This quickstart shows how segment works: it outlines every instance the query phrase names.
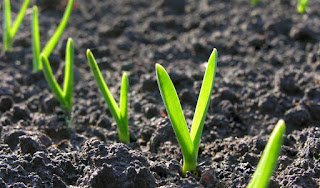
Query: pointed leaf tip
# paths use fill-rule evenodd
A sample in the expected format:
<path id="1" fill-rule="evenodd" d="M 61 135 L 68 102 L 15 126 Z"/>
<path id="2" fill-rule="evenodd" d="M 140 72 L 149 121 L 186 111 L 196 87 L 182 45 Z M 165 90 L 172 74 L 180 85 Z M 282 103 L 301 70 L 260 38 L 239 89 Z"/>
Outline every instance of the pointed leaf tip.
<path id="1" fill-rule="evenodd" d="M 73 42 L 72 38 L 70 36 L 68 39 L 68 42 Z"/>
<path id="2" fill-rule="evenodd" d="M 87 54 L 91 53 L 90 49 L 87 49 L 86 54 L 89 55 Z"/>
<path id="3" fill-rule="evenodd" d="M 156 66 L 156 72 L 158 73 L 160 71 L 165 71 L 164 67 L 161 65 L 157 63 Z"/>

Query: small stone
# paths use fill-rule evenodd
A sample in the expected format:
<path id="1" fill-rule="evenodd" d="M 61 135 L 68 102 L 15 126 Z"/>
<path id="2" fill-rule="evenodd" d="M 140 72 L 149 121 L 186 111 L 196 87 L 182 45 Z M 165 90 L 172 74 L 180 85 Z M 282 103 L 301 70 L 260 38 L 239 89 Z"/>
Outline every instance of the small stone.
<path id="1" fill-rule="evenodd" d="M 3 112 L 4 112 L 8 110 L 12 107 L 13 103 L 13 101 L 11 97 L 9 96 L 1 96 L 0 101 L 0 111 Z"/>
<path id="2" fill-rule="evenodd" d="M 221 101 L 222 100 L 228 100 L 232 102 L 233 104 L 238 101 L 238 97 L 237 96 L 231 89 L 227 88 L 221 88 L 220 90 L 219 88 L 219 93 Z"/>
<path id="3" fill-rule="evenodd" d="M 18 106 L 14 106 L 12 110 L 13 112 L 13 120 L 16 122 L 20 120 L 29 120 L 31 119 L 30 114 L 30 113 L 26 108 L 16 105 Z"/>
<path id="4" fill-rule="evenodd" d="M 145 74 L 145 76 L 141 78 L 141 84 L 142 82 L 141 90 L 144 91 L 153 91 L 157 89 L 157 85 L 156 80 L 154 77 L 154 75 L 147 74 L 146 76 Z"/>
<path id="5" fill-rule="evenodd" d="M 49 96 L 45 98 L 42 104 L 42 108 L 43 108 L 45 112 L 49 113 L 53 113 L 54 112 L 56 107 L 59 106 L 59 102 L 57 100 L 53 95 L 49 95 Z"/>
<path id="6" fill-rule="evenodd" d="M 277 108 L 278 104 L 277 99 L 275 96 L 271 94 L 268 94 L 259 98 L 258 106 L 260 110 L 262 113 L 266 113 L 275 112 Z"/>
<path id="7" fill-rule="evenodd" d="M 98 127 L 107 128 L 107 129 L 111 127 L 112 124 L 111 123 L 109 119 L 103 116 L 101 116 L 103 117 L 99 119 L 97 123 L 97 125 Z"/>
<path id="8" fill-rule="evenodd" d="M 296 106 L 297 107 L 292 108 L 285 112 L 285 122 L 294 126 L 299 127 L 307 127 L 309 123 L 311 120 L 311 116 L 309 112 L 304 106 L 300 105 Z"/>
<path id="9" fill-rule="evenodd" d="M 144 109 L 144 113 L 147 119 L 148 117 L 149 119 L 158 115 L 159 115 L 159 111 L 156 105 L 152 104 L 147 104 Z"/>
<path id="10" fill-rule="evenodd" d="M 182 104 L 187 103 L 193 106 L 195 106 L 197 102 L 197 99 L 195 95 L 188 89 L 183 89 L 180 93 L 180 100 Z"/>
<path id="11" fill-rule="evenodd" d="M 35 152 L 40 151 L 45 151 L 45 147 L 42 145 L 38 139 L 28 136 L 24 135 L 19 137 L 20 148 L 22 153 L 27 154 L 25 153 L 30 153 L 32 156 Z"/>
<path id="12" fill-rule="evenodd" d="M 14 151 L 19 142 L 19 137 L 26 134 L 26 132 L 19 130 L 15 131 L 13 131 L 8 134 L 4 136 L 4 143 L 8 144 L 11 150 Z"/>
<path id="13" fill-rule="evenodd" d="M 31 74 L 27 75 L 24 80 L 24 83 L 27 85 L 31 85 L 38 82 L 43 79 L 45 79 L 44 76 L 43 72 L 41 71 L 37 72 L 31 72 Z"/>
<path id="14" fill-rule="evenodd" d="M 92 133 L 92 134 L 101 140 L 104 141 L 106 140 L 106 138 L 102 130 L 100 129 L 102 128 L 97 127 L 93 128 Z"/>
<path id="15" fill-rule="evenodd" d="M 47 147 L 51 146 L 52 144 L 52 140 L 49 138 L 51 137 L 49 137 L 45 134 L 43 134 L 39 136 L 39 140 L 42 142 L 40 143 Z"/>
<path id="16" fill-rule="evenodd" d="M 310 114 L 315 121 L 320 121 L 320 103 L 316 104 L 306 104 L 307 109 L 309 110 Z"/>
<path id="17" fill-rule="evenodd" d="M 296 75 L 296 74 L 292 72 L 290 73 L 282 72 L 281 70 L 276 76 L 276 82 L 280 89 L 281 90 L 286 93 L 292 95 L 298 94 L 301 91 L 298 85 L 296 84 L 298 83 L 295 77 Z"/>
<path id="18" fill-rule="evenodd" d="M 306 92 L 305 93 L 304 100 L 312 101 L 314 103 L 320 103 L 320 89 L 319 87 L 316 87 L 312 88 L 307 88 Z"/>
<path id="19" fill-rule="evenodd" d="M 289 35 L 292 39 L 300 41 L 314 41 L 318 40 L 317 33 L 316 33 L 309 28 L 305 25 L 299 24 L 299 25 L 292 27 L 292 28 Z"/>

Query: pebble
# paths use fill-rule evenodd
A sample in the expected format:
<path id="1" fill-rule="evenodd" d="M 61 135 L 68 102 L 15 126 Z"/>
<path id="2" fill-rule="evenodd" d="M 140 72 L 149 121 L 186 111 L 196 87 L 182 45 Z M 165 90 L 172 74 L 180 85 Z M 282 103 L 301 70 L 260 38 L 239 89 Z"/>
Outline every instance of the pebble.
<path id="1" fill-rule="evenodd" d="M 14 106 L 12 110 L 13 112 L 13 120 L 18 121 L 22 119 L 23 120 L 29 120 L 31 119 L 30 112 L 25 108 L 17 105 L 15 106 Z"/>
<path id="2" fill-rule="evenodd" d="M 310 121 L 311 121 L 311 116 L 308 110 L 302 105 L 297 105 L 299 106 L 294 107 L 285 112 L 285 122 L 288 124 L 290 124 L 297 127 L 306 127 L 308 126 Z"/>
<path id="3" fill-rule="evenodd" d="M 222 100 L 228 100 L 232 102 L 233 104 L 237 102 L 238 101 L 238 97 L 237 96 L 231 89 L 227 88 L 221 88 L 220 90 L 219 88 L 220 98 Z"/>
<path id="4" fill-rule="evenodd" d="M 112 124 L 108 118 L 104 117 L 103 117 L 99 119 L 97 123 L 98 128 L 99 127 L 106 128 L 110 128 Z"/>
<path id="5" fill-rule="evenodd" d="M 9 96 L 1 96 L 0 101 L 0 111 L 3 112 L 4 112 L 10 109 L 13 105 L 13 99 Z"/>
<path id="6" fill-rule="evenodd" d="M 300 24 L 291 28 L 289 35 L 291 39 L 302 41 L 314 41 L 318 40 L 317 34 L 305 25 L 301 24 Z"/>
<path id="7" fill-rule="evenodd" d="M 156 105 L 154 104 L 146 104 L 143 111 L 144 111 L 144 113 L 146 117 L 147 118 L 149 119 L 158 115 L 159 115 L 159 111 Z"/>
<path id="8" fill-rule="evenodd" d="M 33 137 L 25 135 L 19 137 L 20 148 L 22 153 L 27 154 L 25 153 L 30 153 L 32 156 L 35 152 L 40 151 L 45 151 L 45 147 L 42 144 L 41 145 L 39 140 Z"/>
<path id="9" fill-rule="evenodd" d="M 265 113 L 275 112 L 277 108 L 278 104 L 277 99 L 274 95 L 270 94 L 267 94 L 267 95 L 260 97 L 258 102 L 258 106 L 260 110 L 260 112 Z"/>

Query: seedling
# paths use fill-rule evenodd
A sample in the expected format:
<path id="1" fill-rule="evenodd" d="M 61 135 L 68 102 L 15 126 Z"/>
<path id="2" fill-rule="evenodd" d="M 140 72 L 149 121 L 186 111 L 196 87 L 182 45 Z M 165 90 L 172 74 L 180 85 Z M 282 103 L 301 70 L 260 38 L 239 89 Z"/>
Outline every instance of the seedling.
<path id="1" fill-rule="evenodd" d="M 251 4 L 253 5 L 257 5 L 259 2 L 259 0 L 251 0 Z"/>
<path id="2" fill-rule="evenodd" d="M 281 150 L 282 140 L 283 142 L 283 136 L 285 132 L 286 126 L 285 128 L 285 123 L 283 120 L 279 120 L 277 124 L 272 132 L 270 137 L 264 150 L 261 158 L 250 182 L 247 188 L 264 187 L 268 187 L 269 181 L 270 178 L 275 167 L 276 166 L 278 157 Z"/>
<path id="3" fill-rule="evenodd" d="M 37 6 L 33 6 L 33 10 L 32 29 L 32 40 L 33 60 L 33 71 L 36 72 L 42 70 L 42 65 L 40 59 L 40 55 L 41 54 L 45 54 L 43 55 L 48 58 L 53 50 L 57 44 L 67 24 L 69 18 L 72 11 L 73 5 L 75 0 L 69 0 L 62 19 L 55 32 L 43 49 L 40 53 L 40 36 L 39 29 L 38 14 L 38 10 Z"/>
<path id="4" fill-rule="evenodd" d="M 216 70 L 217 58 L 218 55 L 216 49 L 214 49 L 210 56 L 199 96 L 196 108 L 190 134 L 189 132 L 184 115 L 183 114 L 180 102 L 173 84 L 168 74 L 162 66 L 156 63 L 156 68 L 157 78 L 159 89 L 167 111 L 175 133 L 183 154 L 183 164 L 182 173 L 185 175 L 187 171 L 192 171 L 196 174 L 197 159 L 200 141 L 201 136 L 208 108 L 210 103 L 210 99 L 214 83 L 215 74 Z"/>
<path id="5" fill-rule="evenodd" d="M 10 0 L 3 0 L 3 8 L 4 6 L 3 16 L 4 20 L 3 21 L 3 43 L 4 51 L 6 51 L 10 50 L 11 47 L 13 42 L 13 38 L 14 38 L 24 18 L 25 14 L 30 2 L 30 0 L 25 0 L 19 11 L 17 16 L 12 26 L 11 23 L 11 9 Z"/>
<path id="6" fill-rule="evenodd" d="M 61 105 L 63 109 L 65 109 L 68 115 L 72 114 L 71 113 L 73 102 L 73 75 L 74 53 L 73 41 L 69 37 L 66 48 L 65 65 L 65 74 L 64 76 L 63 91 L 60 87 L 53 75 L 51 67 L 47 57 L 43 52 L 41 55 L 41 60 L 43 64 L 43 70 L 45 78 L 46 79 L 48 83 L 50 88 Z"/>
<path id="7" fill-rule="evenodd" d="M 309 0 L 298 0 L 297 6 L 297 10 L 300 14 L 305 13 L 307 7 L 309 2 Z"/>
<path id="8" fill-rule="evenodd" d="M 107 104 L 112 115 L 115 119 L 117 125 L 118 131 L 119 139 L 121 142 L 128 143 L 130 142 L 130 137 L 128 127 L 128 122 L 127 109 L 128 103 L 127 99 L 128 95 L 128 77 L 126 73 L 123 73 L 122 80 L 120 95 L 120 109 L 118 106 L 103 78 L 99 68 L 91 51 L 88 48 L 87 53 L 87 58 L 89 62 L 90 67 L 95 78 L 97 82 L 101 92 Z"/>

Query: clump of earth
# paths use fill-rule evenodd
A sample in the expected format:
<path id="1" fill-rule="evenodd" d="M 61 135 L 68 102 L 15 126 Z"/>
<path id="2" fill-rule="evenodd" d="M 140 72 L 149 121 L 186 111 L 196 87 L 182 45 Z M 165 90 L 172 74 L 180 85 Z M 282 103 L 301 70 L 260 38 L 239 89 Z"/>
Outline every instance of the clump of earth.
<path id="1" fill-rule="evenodd" d="M 68 38 L 72 37 L 75 46 L 74 85 L 74 103 L 71 121 L 66 121 L 66 116 L 46 82 L 42 72 L 32 73 L 31 12 L 30 8 L 14 40 L 12 51 L 0 53 L 0 136 L 0 187 L 245 187 L 251 179 L 270 134 L 279 118 L 285 120 L 287 128 L 277 166 L 270 181 L 270 187 L 320 187 L 320 44 L 320 2 L 310 1 L 306 14 L 299 14 L 296 10 L 296 1 L 277 0 L 273 1 L 261 0 L 257 6 L 252 6 L 249 0 L 227 2 L 222 0 L 179 0 L 175 1 L 163 0 L 127 0 L 109 1 L 95 0 L 91 2 L 76 0 L 76 4 L 61 39 L 49 59 L 54 73 L 59 83 L 63 84 L 65 47 Z M 214 89 L 203 131 L 198 158 L 198 176 L 188 172 L 185 177 L 181 176 L 182 154 L 160 95 L 156 80 L 155 64 L 159 63 L 166 68 L 177 90 L 188 125 L 191 124 L 208 58 L 213 48 L 218 50 L 218 63 Z M 129 75 L 129 114 L 130 144 L 120 143 L 115 122 L 100 92 L 89 67 L 85 54 L 89 48 L 96 58 L 104 79 L 118 102 L 122 72 L 126 71 Z M 31 3 L 39 6 L 39 20 L 42 48 L 55 30 L 63 14 L 65 1 L 52 1 L 38 0 Z M 14 19 L 23 0 L 11 1 Z"/>

